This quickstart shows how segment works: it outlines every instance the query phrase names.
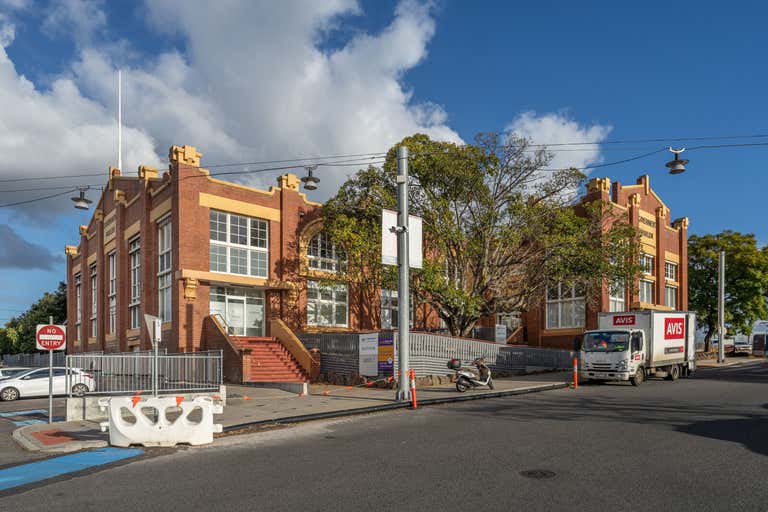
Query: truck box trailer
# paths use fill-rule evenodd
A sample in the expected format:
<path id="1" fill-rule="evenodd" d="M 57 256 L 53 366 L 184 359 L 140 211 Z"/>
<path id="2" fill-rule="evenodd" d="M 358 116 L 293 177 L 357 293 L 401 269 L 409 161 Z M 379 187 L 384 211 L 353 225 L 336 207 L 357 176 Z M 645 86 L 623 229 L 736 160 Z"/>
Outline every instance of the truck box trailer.
<path id="1" fill-rule="evenodd" d="M 690 312 L 646 311 L 631 311 L 598 314 L 598 329 L 585 332 L 580 344 L 580 376 L 582 380 L 611 381 L 629 381 L 634 385 L 638 385 L 651 375 L 663 376 L 669 380 L 676 380 L 681 376 L 687 377 L 695 371 L 695 314 Z"/>

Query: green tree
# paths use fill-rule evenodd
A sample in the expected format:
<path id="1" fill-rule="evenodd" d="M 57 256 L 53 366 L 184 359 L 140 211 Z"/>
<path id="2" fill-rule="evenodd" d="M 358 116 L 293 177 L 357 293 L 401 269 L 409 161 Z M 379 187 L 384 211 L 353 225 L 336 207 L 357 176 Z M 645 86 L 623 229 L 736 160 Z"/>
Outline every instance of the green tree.
<path id="1" fill-rule="evenodd" d="M 543 150 L 533 150 L 526 139 L 489 134 L 478 136 L 474 144 L 462 146 L 430 140 L 426 135 L 417 134 L 402 141 L 410 150 L 409 164 L 412 181 L 409 191 L 412 212 L 422 217 L 426 252 L 423 270 L 413 273 L 411 287 L 419 302 L 429 303 L 446 323 L 452 334 L 467 336 L 481 316 L 524 310 L 540 300 L 548 283 L 562 281 L 583 287 L 593 302 L 605 282 L 633 282 L 637 272 L 637 233 L 625 223 L 611 218 L 613 214 L 604 204 L 581 204 L 577 209 L 572 207 L 574 194 L 583 183 L 584 175 L 573 169 L 552 172 L 544 170 L 552 158 Z M 353 253 L 368 255 L 354 264 L 350 253 L 350 271 L 360 276 L 368 276 L 372 293 L 378 293 L 378 286 L 387 278 L 380 265 L 380 209 L 395 206 L 396 146 L 389 151 L 382 170 L 371 168 L 361 171 L 347 182 L 324 210 L 324 218 L 335 241 L 351 248 Z"/>
<path id="2" fill-rule="evenodd" d="M 66 286 L 65 282 L 60 282 L 56 291 L 52 292 L 47 292 L 25 312 L 18 316 L 10 319 L 0 331 L 0 353 L 29 353 L 35 351 L 35 345 L 36 325 L 41 324 L 47 324 L 51 315 L 55 323 L 63 323 L 66 319 Z"/>
<path id="3" fill-rule="evenodd" d="M 727 230 L 721 233 L 690 237 L 688 247 L 689 283 L 689 308 L 696 312 L 698 325 L 706 329 L 705 342 L 705 351 L 711 351 L 711 340 L 717 329 L 718 317 L 718 261 L 720 251 L 724 251 L 726 260 L 725 283 L 725 321 L 727 331 L 749 334 L 755 321 L 768 315 L 765 298 L 768 288 L 768 253 L 764 250 L 759 250 L 753 234 L 744 234 Z"/>

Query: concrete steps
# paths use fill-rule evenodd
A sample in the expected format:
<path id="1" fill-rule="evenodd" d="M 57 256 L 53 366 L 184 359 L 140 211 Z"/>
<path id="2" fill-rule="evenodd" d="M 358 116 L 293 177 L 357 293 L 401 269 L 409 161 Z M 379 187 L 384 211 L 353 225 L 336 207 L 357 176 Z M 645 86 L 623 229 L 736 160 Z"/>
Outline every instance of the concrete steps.
<path id="1" fill-rule="evenodd" d="M 232 339 L 239 347 L 251 349 L 250 377 L 247 382 L 259 383 L 264 382 L 293 382 L 302 383 L 310 380 L 293 356 L 274 338 L 262 337 L 239 337 L 233 336 Z"/>

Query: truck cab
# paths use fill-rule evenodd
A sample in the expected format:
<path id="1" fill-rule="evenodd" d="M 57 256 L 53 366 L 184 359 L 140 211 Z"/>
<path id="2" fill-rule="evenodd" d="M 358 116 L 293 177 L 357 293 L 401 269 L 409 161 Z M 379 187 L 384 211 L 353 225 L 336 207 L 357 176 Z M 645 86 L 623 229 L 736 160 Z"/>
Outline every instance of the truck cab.
<path id="1" fill-rule="evenodd" d="M 581 345 L 581 376 L 583 380 L 609 380 L 628 381 L 635 376 L 638 366 L 646 359 L 644 334 L 643 330 L 627 329 L 605 329 L 586 332 Z"/>

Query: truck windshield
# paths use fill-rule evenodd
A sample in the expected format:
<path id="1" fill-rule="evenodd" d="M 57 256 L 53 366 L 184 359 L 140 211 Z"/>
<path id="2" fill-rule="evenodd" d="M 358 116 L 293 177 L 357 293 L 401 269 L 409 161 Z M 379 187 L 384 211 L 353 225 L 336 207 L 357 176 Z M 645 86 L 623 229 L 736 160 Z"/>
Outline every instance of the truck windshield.
<path id="1" fill-rule="evenodd" d="M 627 351 L 629 344 L 629 333 L 623 332 L 618 332 L 605 331 L 601 332 L 593 332 L 585 334 L 584 347 L 584 351 L 589 352 L 614 352 Z"/>

